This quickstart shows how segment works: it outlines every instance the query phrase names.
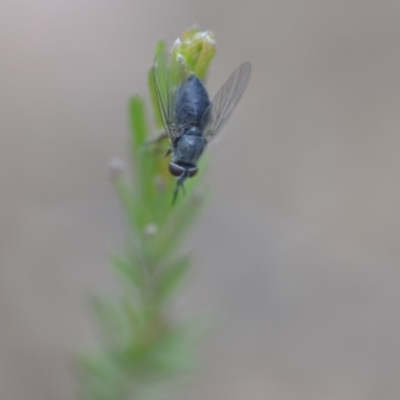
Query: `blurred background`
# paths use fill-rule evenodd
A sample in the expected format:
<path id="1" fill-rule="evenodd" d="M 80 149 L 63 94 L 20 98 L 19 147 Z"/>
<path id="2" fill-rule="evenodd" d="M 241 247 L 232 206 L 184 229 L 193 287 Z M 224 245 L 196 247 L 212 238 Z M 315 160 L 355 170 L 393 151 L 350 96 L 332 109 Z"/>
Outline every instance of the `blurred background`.
<path id="1" fill-rule="evenodd" d="M 123 231 L 121 209 L 107 175 L 108 160 L 118 155 L 128 161 L 127 100 L 135 92 L 147 95 L 146 74 L 153 57 L 154 45 L 161 37 L 171 42 L 192 23 L 215 32 L 219 48 L 207 85 L 212 95 L 238 64 L 248 59 L 254 65 L 250 84 L 221 142 L 211 150 L 212 158 L 206 182 L 214 196 L 186 243 L 195 259 L 190 285 L 178 302 L 178 311 L 185 316 L 209 315 L 217 321 L 218 332 L 209 338 L 203 352 L 206 367 L 186 396 L 191 399 L 252 399 L 363 400 L 400 398 L 400 268 L 400 189 L 399 185 L 400 151 L 400 1 L 261 0 L 257 1 L 107 0 L 0 0 L 0 129 L 1 135 L 0 160 L 1 203 L 0 214 L 0 398 L 15 400 L 73 399 L 75 382 L 70 369 L 75 352 L 94 343 L 96 333 L 86 300 L 91 293 L 112 293 L 116 283 L 108 267 L 110 254 L 119 248 Z"/>

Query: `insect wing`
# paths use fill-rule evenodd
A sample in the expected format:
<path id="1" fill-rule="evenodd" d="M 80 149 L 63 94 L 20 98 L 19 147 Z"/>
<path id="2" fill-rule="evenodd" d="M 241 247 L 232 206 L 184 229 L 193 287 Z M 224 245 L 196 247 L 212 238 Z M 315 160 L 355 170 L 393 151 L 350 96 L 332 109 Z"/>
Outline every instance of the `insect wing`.
<path id="1" fill-rule="evenodd" d="M 176 58 L 166 51 L 162 51 L 155 57 L 154 64 L 152 68 L 153 72 L 156 96 L 159 110 L 165 130 L 172 142 L 176 139 L 178 133 L 175 124 L 175 107 L 177 90 L 183 83 L 186 77 L 183 62 Z"/>
<path id="2" fill-rule="evenodd" d="M 221 129 L 231 115 L 240 99 L 248 83 L 251 72 L 251 65 L 249 62 L 245 62 L 238 67 L 230 76 L 217 93 L 210 104 L 209 109 L 205 113 L 203 118 L 205 119 L 204 125 L 206 126 L 204 135 L 207 141 L 214 137 Z"/>

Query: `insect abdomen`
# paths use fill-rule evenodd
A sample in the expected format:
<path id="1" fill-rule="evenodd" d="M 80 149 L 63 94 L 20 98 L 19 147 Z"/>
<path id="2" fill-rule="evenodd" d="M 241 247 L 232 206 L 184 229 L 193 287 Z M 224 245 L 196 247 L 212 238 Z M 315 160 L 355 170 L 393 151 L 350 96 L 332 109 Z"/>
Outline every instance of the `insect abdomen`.
<path id="1" fill-rule="evenodd" d="M 181 87 L 178 91 L 176 99 L 175 111 L 176 113 L 176 122 L 178 126 L 196 126 L 201 128 L 207 120 L 202 118 L 210 103 L 207 92 L 203 84 L 195 75 L 191 75 Z"/>

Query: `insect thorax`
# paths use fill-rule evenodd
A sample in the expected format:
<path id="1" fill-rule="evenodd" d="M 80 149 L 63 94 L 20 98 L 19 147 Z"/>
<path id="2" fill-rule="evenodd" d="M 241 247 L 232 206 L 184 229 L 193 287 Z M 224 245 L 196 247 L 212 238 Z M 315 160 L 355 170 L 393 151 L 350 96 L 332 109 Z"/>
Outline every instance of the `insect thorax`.
<path id="1" fill-rule="evenodd" d="M 205 140 L 200 129 L 194 126 L 187 129 L 183 135 L 178 139 L 174 150 L 172 159 L 171 161 L 176 163 L 190 166 L 194 166 L 197 162 L 204 149 L 205 145 Z"/>

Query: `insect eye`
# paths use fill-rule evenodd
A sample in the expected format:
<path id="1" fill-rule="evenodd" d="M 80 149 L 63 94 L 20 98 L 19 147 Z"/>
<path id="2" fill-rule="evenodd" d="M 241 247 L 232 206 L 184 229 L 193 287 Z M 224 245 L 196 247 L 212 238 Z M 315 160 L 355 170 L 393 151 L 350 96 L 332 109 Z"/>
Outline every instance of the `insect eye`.
<path id="1" fill-rule="evenodd" d="M 181 167 L 176 164 L 172 163 L 170 163 L 169 166 L 169 170 L 170 172 L 173 176 L 177 177 L 181 176 L 184 172 L 184 168 Z"/>
<path id="2" fill-rule="evenodd" d="M 198 171 L 198 169 L 196 168 L 191 168 L 189 171 L 189 177 L 192 177 L 196 175 Z"/>

